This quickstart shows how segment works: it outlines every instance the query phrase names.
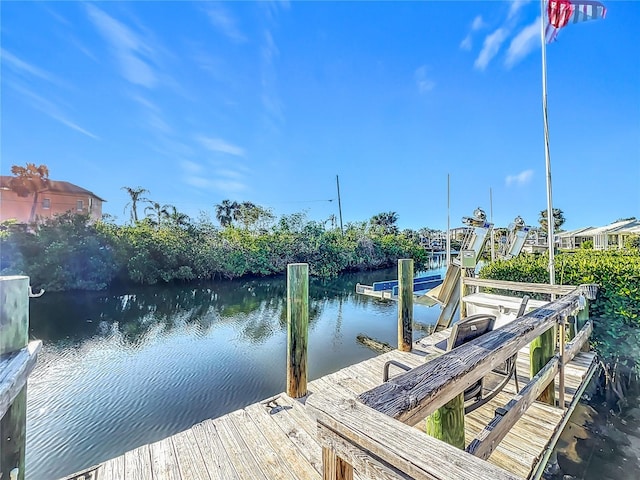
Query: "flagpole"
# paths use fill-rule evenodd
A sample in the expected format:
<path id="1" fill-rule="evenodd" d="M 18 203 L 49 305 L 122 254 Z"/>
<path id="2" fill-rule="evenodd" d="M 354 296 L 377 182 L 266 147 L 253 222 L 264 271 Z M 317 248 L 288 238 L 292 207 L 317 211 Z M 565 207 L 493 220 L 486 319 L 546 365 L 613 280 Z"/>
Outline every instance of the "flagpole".
<path id="1" fill-rule="evenodd" d="M 450 233 L 450 174 L 447 174 L 447 223 L 446 252 L 446 264 L 448 268 L 451 263 L 450 250 L 451 250 Z"/>
<path id="2" fill-rule="evenodd" d="M 554 222 L 552 202 L 552 187 L 550 157 L 548 120 L 547 103 L 547 80 L 546 57 L 546 47 L 545 24 L 544 20 L 545 16 L 545 0 L 541 0 L 541 19 L 540 17 L 541 31 L 542 71 L 542 94 L 543 114 L 544 130 L 545 150 L 546 172 L 547 210 L 547 239 L 549 254 L 549 283 L 553 286 L 555 283 L 554 246 Z"/>

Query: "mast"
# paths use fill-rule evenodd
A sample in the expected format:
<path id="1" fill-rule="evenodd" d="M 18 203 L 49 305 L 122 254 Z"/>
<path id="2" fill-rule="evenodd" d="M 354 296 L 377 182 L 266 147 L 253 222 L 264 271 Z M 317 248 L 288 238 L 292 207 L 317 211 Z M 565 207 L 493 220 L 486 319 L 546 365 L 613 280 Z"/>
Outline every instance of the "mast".
<path id="1" fill-rule="evenodd" d="M 339 179 L 338 175 L 336 175 L 337 193 L 338 198 L 339 214 L 341 233 L 343 235 L 344 235 L 342 214 L 341 203 L 340 190 Z"/>
<path id="2" fill-rule="evenodd" d="M 544 130 L 545 152 L 546 176 L 547 208 L 547 221 L 548 225 L 547 232 L 547 239 L 549 254 L 549 283 L 554 286 L 555 282 L 554 247 L 554 222 L 552 202 L 552 187 L 551 174 L 548 121 L 547 102 L 547 81 L 545 24 L 544 20 L 545 16 L 545 1 L 541 0 L 541 34 L 542 68 L 542 96 L 543 116 Z"/>
<path id="3" fill-rule="evenodd" d="M 447 226 L 446 249 L 446 263 L 448 268 L 451 262 L 450 253 L 451 248 L 450 241 L 450 176 L 448 173 L 447 178 Z"/>

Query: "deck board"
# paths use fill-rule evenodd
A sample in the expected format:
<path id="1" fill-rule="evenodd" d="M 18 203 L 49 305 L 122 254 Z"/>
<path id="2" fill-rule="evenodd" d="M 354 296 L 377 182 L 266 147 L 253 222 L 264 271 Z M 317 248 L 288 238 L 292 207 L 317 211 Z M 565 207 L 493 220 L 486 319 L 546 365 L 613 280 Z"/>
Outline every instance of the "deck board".
<path id="1" fill-rule="evenodd" d="M 319 480 L 322 476 L 322 450 L 317 438 L 317 426 L 314 418 L 308 414 L 304 399 L 292 399 L 283 393 L 274 397 L 212 420 L 207 420 L 171 437 L 150 445 L 143 446 L 103 463 L 98 468 L 98 478 L 106 480 L 177 480 L 254 479 L 258 480 L 287 479 Z M 528 477 L 556 434 L 567 411 L 535 402 L 512 428 L 487 461 L 524 478 Z M 414 352 L 407 353 L 394 350 L 309 382 L 309 396 L 322 390 L 338 394 L 346 391 L 357 395 L 382 383 L 382 368 L 387 360 L 396 360 L 413 368 L 425 362 L 425 355 L 438 354 L 433 344 L 449 335 L 444 331 L 416 342 Z M 495 409 L 504 405 L 515 395 L 515 384 L 511 380 L 502 392 L 491 401 L 465 417 L 466 443 L 471 442 L 481 429 L 493 418 Z M 566 402 L 571 402 L 595 358 L 595 354 L 582 352 L 565 368 Z M 521 389 L 529 380 L 529 351 L 525 348 L 518 353 L 517 371 Z M 488 388 L 498 379 L 486 378 Z M 415 427 L 424 430 L 424 421 L 420 420 Z M 355 470 L 355 479 L 365 479 L 359 472 Z M 392 375 L 401 374 L 400 370 L 391 368 Z"/>

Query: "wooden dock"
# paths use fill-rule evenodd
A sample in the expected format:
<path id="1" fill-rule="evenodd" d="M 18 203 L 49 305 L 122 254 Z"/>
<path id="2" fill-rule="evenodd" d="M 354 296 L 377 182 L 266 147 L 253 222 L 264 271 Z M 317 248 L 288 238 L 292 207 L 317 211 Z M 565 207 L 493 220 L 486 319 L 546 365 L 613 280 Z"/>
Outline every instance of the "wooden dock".
<path id="1" fill-rule="evenodd" d="M 318 436 L 318 424 L 305 400 L 319 394 L 341 397 L 359 395 L 382 384 L 383 364 L 390 359 L 413 367 L 422 366 L 427 358 L 442 355 L 433 345 L 449 336 L 449 330 L 444 330 L 415 343 L 412 352 L 391 351 L 309 382 L 308 387 L 309 395 L 303 399 L 292 399 L 284 393 L 215 419 L 207 420 L 171 437 L 136 449 L 70 477 L 65 480 L 154 480 L 307 479 L 323 479 L 323 449 Z M 541 472 L 551 451 L 583 390 L 596 369 L 595 354 L 591 352 L 580 352 L 565 367 L 565 409 L 536 402 L 529 407 L 489 457 L 488 462 L 511 474 L 513 478 L 536 478 Z M 471 442 L 494 417 L 495 410 L 506 405 L 515 395 L 515 385 L 511 381 L 500 394 L 487 404 L 465 416 L 466 443 Z M 529 381 L 529 358 L 528 347 L 518 351 L 517 372 L 521 387 Z M 394 478 L 387 476 L 374 476 L 355 467 L 354 478 Z M 420 421 L 414 426 L 424 431 L 424 422 Z M 443 458 L 441 468 L 448 468 Z M 425 452 L 415 451 L 415 457 Z M 439 478 L 454 478 L 451 474 Z"/>

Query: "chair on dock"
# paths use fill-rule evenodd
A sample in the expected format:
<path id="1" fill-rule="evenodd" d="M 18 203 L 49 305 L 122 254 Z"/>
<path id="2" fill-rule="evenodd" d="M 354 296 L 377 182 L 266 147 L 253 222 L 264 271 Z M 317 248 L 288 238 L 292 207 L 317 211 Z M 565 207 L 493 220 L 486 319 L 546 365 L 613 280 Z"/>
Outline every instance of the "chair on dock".
<path id="1" fill-rule="evenodd" d="M 491 371 L 505 378 L 489 392 L 484 393 L 484 378 L 479 380 L 464 391 L 465 414 L 469 413 L 490 401 L 506 386 L 510 379 L 514 378 L 516 392 L 519 392 L 519 388 L 516 369 L 517 353 Z M 443 351 L 449 351 L 493 330 L 496 319 L 495 315 L 485 314 L 477 314 L 465 318 L 454 324 L 449 338 L 437 343 L 435 347 Z M 395 360 L 390 360 L 383 366 L 383 382 L 389 381 L 389 366 L 393 365 L 407 371 L 411 368 Z M 522 301 L 517 316 L 518 317 L 523 315 L 530 296 L 525 296 Z"/>

